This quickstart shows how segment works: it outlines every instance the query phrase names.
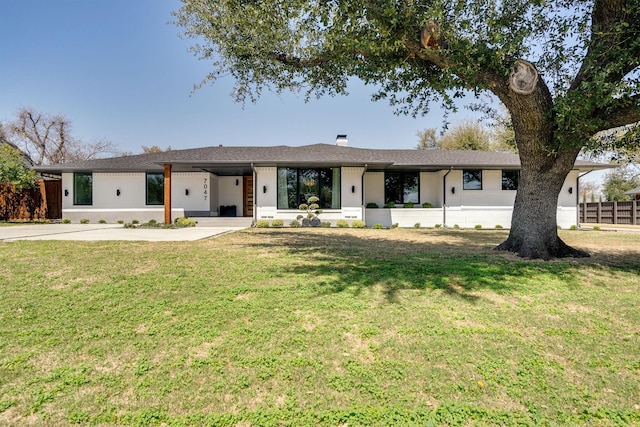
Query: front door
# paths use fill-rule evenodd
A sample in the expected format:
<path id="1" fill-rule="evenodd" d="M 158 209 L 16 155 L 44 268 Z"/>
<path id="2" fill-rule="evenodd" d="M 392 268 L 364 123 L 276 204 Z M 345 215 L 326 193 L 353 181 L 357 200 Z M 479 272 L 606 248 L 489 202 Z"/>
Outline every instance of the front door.
<path id="1" fill-rule="evenodd" d="M 253 217 L 254 211 L 254 189 L 253 176 L 243 176 L 243 191 L 244 195 L 243 200 L 244 207 L 243 211 L 245 217 Z"/>

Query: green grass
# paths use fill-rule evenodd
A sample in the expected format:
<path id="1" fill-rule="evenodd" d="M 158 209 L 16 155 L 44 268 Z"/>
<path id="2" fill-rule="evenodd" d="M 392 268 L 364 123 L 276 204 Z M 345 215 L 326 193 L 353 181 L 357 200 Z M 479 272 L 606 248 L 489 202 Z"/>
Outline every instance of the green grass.
<path id="1" fill-rule="evenodd" d="M 638 234 L 560 231 L 565 241 L 593 252 L 590 260 L 526 261 L 490 249 L 505 239 L 506 231 L 398 229 L 390 231 L 335 229 L 253 229 L 199 242 L 170 243 L 124 242 L 28 242 L 0 243 L 0 287 L 0 425 L 227 425 L 231 426 L 546 425 L 640 425 L 640 248 Z"/>

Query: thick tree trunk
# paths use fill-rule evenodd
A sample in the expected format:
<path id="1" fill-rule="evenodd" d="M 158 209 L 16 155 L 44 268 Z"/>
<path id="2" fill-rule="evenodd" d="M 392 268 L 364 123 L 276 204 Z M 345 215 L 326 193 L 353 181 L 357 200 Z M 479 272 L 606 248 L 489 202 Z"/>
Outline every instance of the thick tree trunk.
<path id="1" fill-rule="evenodd" d="M 515 202 L 510 233 L 508 239 L 495 249 L 515 252 L 519 257 L 548 259 L 562 257 L 589 257 L 586 252 L 568 246 L 559 237 L 557 231 L 557 206 L 559 194 L 565 179 L 573 164 L 573 155 L 567 154 L 563 157 L 551 157 L 541 158 L 537 161 L 530 159 L 521 159 L 522 167 L 520 180 Z"/>

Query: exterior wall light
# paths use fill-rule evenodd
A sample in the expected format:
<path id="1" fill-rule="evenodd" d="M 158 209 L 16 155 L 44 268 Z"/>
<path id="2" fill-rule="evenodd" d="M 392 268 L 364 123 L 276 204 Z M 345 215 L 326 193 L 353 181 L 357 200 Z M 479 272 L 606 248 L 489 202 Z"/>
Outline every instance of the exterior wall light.
<path id="1" fill-rule="evenodd" d="M 235 185 L 238 186 L 239 186 L 239 179 L 236 179 L 235 181 Z"/>
<path id="2" fill-rule="evenodd" d="M 568 193 L 571 194 L 573 193 L 573 187 L 569 187 L 568 189 Z"/>
<path id="3" fill-rule="evenodd" d="M 267 187 L 265 184 L 263 187 L 263 193 L 266 193 L 267 191 Z"/>
<path id="4" fill-rule="evenodd" d="M 64 195 L 66 198 L 69 194 L 69 193 L 68 189 L 65 189 L 64 191 Z"/>
<path id="5" fill-rule="evenodd" d="M 120 196 L 121 195 L 121 191 L 122 190 L 118 189 L 116 191 L 116 196 Z"/>
<path id="6" fill-rule="evenodd" d="M 185 195 L 188 196 L 189 196 L 189 189 L 185 189 Z"/>
<path id="7" fill-rule="evenodd" d="M 352 185 L 351 190 L 352 193 L 355 193 L 356 192 L 356 188 L 355 185 Z"/>
<path id="8" fill-rule="evenodd" d="M 451 187 L 451 193 L 454 194 L 455 194 L 455 187 Z"/>

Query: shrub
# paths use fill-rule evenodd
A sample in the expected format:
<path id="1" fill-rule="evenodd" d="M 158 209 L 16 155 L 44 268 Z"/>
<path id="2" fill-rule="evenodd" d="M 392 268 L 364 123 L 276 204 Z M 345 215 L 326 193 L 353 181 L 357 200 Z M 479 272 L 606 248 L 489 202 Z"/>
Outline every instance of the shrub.
<path id="1" fill-rule="evenodd" d="M 410 202 L 403 204 L 403 208 L 414 208 L 415 204 L 413 202 Z"/>
<path id="2" fill-rule="evenodd" d="M 153 219 L 149 220 L 148 224 L 149 226 L 153 226 L 157 225 L 157 220 Z M 182 219 L 180 218 L 176 218 L 175 223 L 177 224 L 179 219 Z"/>
<path id="3" fill-rule="evenodd" d="M 393 223 L 391 227 L 392 228 L 398 228 L 399 224 L 397 223 Z"/>
<path id="4" fill-rule="evenodd" d="M 354 228 L 365 228 L 366 226 L 365 222 L 361 220 L 354 220 L 351 225 L 353 229 Z"/>
<path id="5" fill-rule="evenodd" d="M 127 229 L 132 229 L 137 228 L 136 225 L 137 224 L 130 223 L 126 223 L 125 225 L 124 223 L 124 228 Z"/>
<path id="6" fill-rule="evenodd" d="M 341 219 L 336 222 L 336 226 L 339 228 L 348 228 L 349 226 L 348 222 L 346 220 L 342 219 Z"/>
<path id="7" fill-rule="evenodd" d="M 425 202 L 421 204 L 422 208 L 433 208 L 433 205 L 432 204 L 428 202 Z"/>
<path id="8" fill-rule="evenodd" d="M 571 225 L 569 229 L 572 230 L 578 230 L 578 229 L 577 225 Z"/>
<path id="9" fill-rule="evenodd" d="M 293 220 L 289 223 L 289 227 L 293 228 L 297 228 L 301 226 L 299 222 L 297 220 Z"/>
<path id="10" fill-rule="evenodd" d="M 276 228 L 280 228 L 284 226 L 284 221 L 281 219 L 275 219 L 271 221 L 271 226 Z"/>
<path id="11" fill-rule="evenodd" d="M 97 222 L 100 224 L 106 224 L 107 222 L 106 220 L 102 219 Z"/>
<path id="12" fill-rule="evenodd" d="M 599 226 L 594 226 L 593 229 L 593 231 L 600 231 L 601 229 L 601 227 Z"/>
<path id="13" fill-rule="evenodd" d="M 69 219 L 65 219 L 61 222 L 64 224 L 70 224 L 71 222 L 71 220 Z"/>
<path id="14" fill-rule="evenodd" d="M 131 225 L 132 224 L 136 225 L 140 223 L 139 220 L 135 219 L 131 221 Z"/>
<path id="15" fill-rule="evenodd" d="M 80 223 L 83 224 L 88 224 L 90 222 L 89 219 L 84 218 L 80 220 Z"/>
<path id="16" fill-rule="evenodd" d="M 175 219 L 174 224 L 178 227 L 195 227 L 196 225 L 196 221 L 190 218 L 184 217 L 180 217 Z"/>
<path id="17" fill-rule="evenodd" d="M 415 223 L 414 225 L 414 229 L 415 228 L 417 229 L 421 227 L 421 223 L 417 222 L 419 223 Z"/>
<path id="18" fill-rule="evenodd" d="M 389 202 L 384 205 L 385 208 L 395 208 L 395 203 L 393 202 Z"/>
<path id="19" fill-rule="evenodd" d="M 366 204 L 366 208 L 377 208 L 379 207 L 377 203 L 373 202 L 370 202 Z"/>
<path id="20" fill-rule="evenodd" d="M 473 227 L 476 229 L 482 229 L 482 225 L 481 224 L 477 224 Z"/>
<path id="21" fill-rule="evenodd" d="M 433 226 L 437 229 L 441 228 L 442 225 L 440 224 L 436 224 Z"/>
<path id="22" fill-rule="evenodd" d="M 320 225 L 321 228 L 330 228 L 332 224 L 330 223 L 332 222 L 321 222 Z"/>
<path id="23" fill-rule="evenodd" d="M 501 229 L 505 228 L 501 225 L 499 224 L 495 226 L 495 229 Z"/>
<path id="24" fill-rule="evenodd" d="M 269 225 L 269 221 L 265 220 L 258 220 L 255 225 L 256 228 L 269 228 L 270 224 Z"/>
<path id="25" fill-rule="evenodd" d="M 381 224 L 377 223 L 372 226 L 373 229 L 385 229 L 385 227 Z"/>
<path id="26" fill-rule="evenodd" d="M 117 223 L 120 224 L 124 224 L 124 220 L 118 220 Z"/>
<path id="27" fill-rule="evenodd" d="M 458 224 L 454 224 L 453 228 L 456 229 L 460 229 L 460 226 Z"/>

